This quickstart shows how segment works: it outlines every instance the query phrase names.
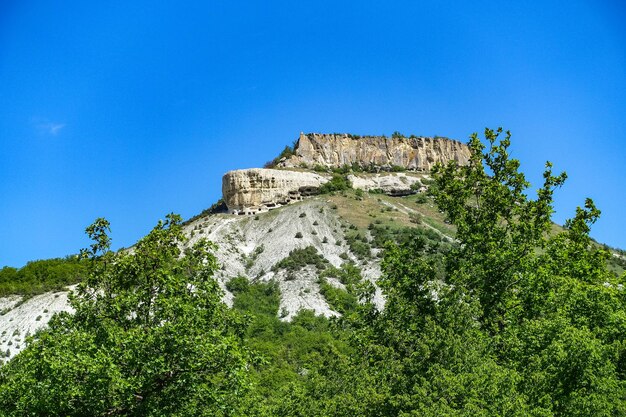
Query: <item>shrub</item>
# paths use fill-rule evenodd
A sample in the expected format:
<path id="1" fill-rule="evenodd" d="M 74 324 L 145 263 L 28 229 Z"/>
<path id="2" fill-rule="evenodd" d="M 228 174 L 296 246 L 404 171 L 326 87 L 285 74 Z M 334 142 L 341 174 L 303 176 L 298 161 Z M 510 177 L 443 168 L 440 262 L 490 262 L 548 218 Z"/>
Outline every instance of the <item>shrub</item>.
<path id="1" fill-rule="evenodd" d="M 416 203 L 419 204 L 424 204 L 428 202 L 428 199 L 426 195 L 424 194 L 418 194 L 417 198 L 416 199 Z"/>
<path id="2" fill-rule="evenodd" d="M 280 161 L 283 158 L 288 158 L 294 154 L 295 142 L 293 147 L 289 146 L 285 146 L 285 147 L 277 157 L 272 160 L 267 162 L 264 166 L 264 168 L 272 168 L 276 166 Z"/>
<path id="3" fill-rule="evenodd" d="M 33 261 L 29 262 L 23 267 L 19 269 L 8 267 L 0 268 L 0 297 L 4 295 L 13 294 L 34 295 L 49 291 L 61 290 L 67 285 L 78 283 L 86 271 L 85 262 L 80 260 L 75 256 L 67 256 L 69 257 Z"/>
<path id="4" fill-rule="evenodd" d="M 413 212 L 409 213 L 409 219 L 411 223 L 420 224 L 422 223 L 422 215 L 419 213 L 418 213 Z"/>
<path id="5" fill-rule="evenodd" d="M 333 174 L 331 180 L 324 184 L 320 188 L 320 193 L 325 194 L 323 193 L 328 193 L 336 191 L 342 191 L 351 188 L 351 186 L 345 175 Z"/>
<path id="6" fill-rule="evenodd" d="M 302 249 L 295 249 L 290 252 L 289 256 L 276 263 L 272 268 L 273 272 L 279 269 L 284 269 L 292 272 L 299 270 L 308 265 L 314 266 L 319 270 L 325 269 L 328 262 L 325 258 L 323 258 L 313 246 L 309 246 Z"/>

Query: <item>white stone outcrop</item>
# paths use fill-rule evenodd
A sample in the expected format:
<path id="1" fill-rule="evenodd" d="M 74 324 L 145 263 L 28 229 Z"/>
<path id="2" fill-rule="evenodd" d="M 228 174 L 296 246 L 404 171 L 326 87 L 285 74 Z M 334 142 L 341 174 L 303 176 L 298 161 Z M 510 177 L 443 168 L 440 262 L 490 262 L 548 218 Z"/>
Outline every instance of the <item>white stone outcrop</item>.
<path id="1" fill-rule="evenodd" d="M 354 189 L 361 189 L 365 191 L 379 191 L 385 194 L 395 196 L 400 196 L 409 195 L 425 189 L 420 180 L 420 178 L 414 175 L 408 175 L 404 173 L 389 173 L 385 174 L 370 174 L 358 175 L 350 174 L 347 178 Z"/>
<path id="2" fill-rule="evenodd" d="M 329 180 L 327 177 L 316 173 L 254 168 L 227 172 L 222 178 L 222 190 L 224 202 L 232 214 L 252 214 L 301 200 L 305 196 L 317 194 L 320 187 Z"/>

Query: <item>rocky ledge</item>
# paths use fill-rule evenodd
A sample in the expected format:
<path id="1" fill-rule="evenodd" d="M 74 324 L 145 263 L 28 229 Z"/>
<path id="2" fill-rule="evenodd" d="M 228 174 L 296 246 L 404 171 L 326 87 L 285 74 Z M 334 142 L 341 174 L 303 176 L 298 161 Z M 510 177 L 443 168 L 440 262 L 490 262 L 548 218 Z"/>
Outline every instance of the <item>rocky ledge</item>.
<path id="1" fill-rule="evenodd" d="M 318 193 L 320 186 L 330 180 L 325 176 L 316 173 L 254 168 L 227 172 L 222 178 L 222 191 L 224 201 L 231 214 L 253 214 L 300 200 L 304 197 Z"/>
<path id="2" fill-rule="evenodd" d="M 223 176 L 222 185 L 223 199 L 231 214 L 245 215 L 254 214 L 301 200 L 305 197 L 318 194 L 321 186 L 329 180 L 329 176 L 310 172 L 303 172 L 287 170 L 265 169 L 255 168 L 231 171 Z M 394 196 L 408 195 L 426 190 L 422 182 L 424 175 L 409 173 L 387 173 L 375 174 L 361 173 L 348 175 L 347 178 L 353 188 L 368 191 L 375 191 Z"/>
<path id="3" fill-rule="evenodd" d="M 454 161 L 463 166 L 468 163 L 470 156 L 469 148 L 464 144 L 458 141 L 445 138 L 418 137 L 414 136 L 389 138 L 381 136 L 369 136 L 359 137 L 347 134 L 323 134 L 313 133 L 307 134 L 301 133 L 292 156 L 279 162 L 279 166 L 287 168 L 294 167 L 305 167 L 312 168 L 316 166 L 335 168 L 357 165 L 367 170 L 388 170 L 398 167 L 412 171 L 429 172 L 435 164 Z"/>
<path id="4" fill-rule="evenodd" d="M 231 214 L 254 214 L 290 203 L 318 193 L 321 186 L 330 180 L 332 174 L 293 170 L 296 168 L 317 169 L 321 167 L 326 170 L 348 166 L 356 170 L 348 178 L 353 188 L 369 191 L 376 191 L 391 195 L 406 195 L 426 190 L 420 179 L 436 164 L 454 161 L 461 165 L 468 164 L 470 153 L 468 147 L 460 142 L 444 138 L 410 137 L 397 137 L 391 138 L 370 136 L 360 137 L 344 134 L 306 134 L 302 133 L 291 156 L 280 160 L 277 166 L 282 169 L 248 169 L 231 171 L 225 174 L 222 181 L 223 199 Z M 389 172 L 398 170 L 407 172 Z"/>

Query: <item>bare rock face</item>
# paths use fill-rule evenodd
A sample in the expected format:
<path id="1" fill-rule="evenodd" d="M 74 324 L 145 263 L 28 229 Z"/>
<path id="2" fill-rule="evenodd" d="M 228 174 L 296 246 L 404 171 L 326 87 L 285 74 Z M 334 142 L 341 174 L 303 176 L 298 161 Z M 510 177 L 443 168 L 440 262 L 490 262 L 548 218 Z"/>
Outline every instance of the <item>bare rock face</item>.
<path id="1" fill-rule="evenodd" d="M 291 202 L 302 200 L 303 197 L 316 194 L 320 186 L 327 182 L 328 178 L 315 173 L 253 168 L 227 172 L 222 178 L 222 191 L 224 200 L 230 212 L 234 214 L 252 214 L 287 204 Z"/>
<path id="2" fill-rule="evenodd" d="M 404 173 L 388 173 L 386 174 L 348 175 L 347 179 L 355 189 L 361 189 L 365 191 L 372 191 L 377 190 L 385 194 L 395 196 L 403 196 L 413 194 L 417 192 L 425 190 L 419 178 L 413 175 L 408 175 Z"/>
<path id="3" fill-rule="evenodd" d="M 295 155 L 279 163 L 281 167 L 298 167 L 302 166 L 311 167 L 318 165 L 337 168 L 356 164 L 364 168 L 377 167 L 383 170 L 396 166 L 415 171 L 428 172 L 437 163 L 446 163 L 453 160 L 462 165 L 468 164 L 470 152 L 467 146 L 459 141 L 443 138 L 416 137 L 406 138 L 391 138 L 371 136 L 357 137 L 345 134 L 306 134 L 302 133 L 295 149 Z"/>

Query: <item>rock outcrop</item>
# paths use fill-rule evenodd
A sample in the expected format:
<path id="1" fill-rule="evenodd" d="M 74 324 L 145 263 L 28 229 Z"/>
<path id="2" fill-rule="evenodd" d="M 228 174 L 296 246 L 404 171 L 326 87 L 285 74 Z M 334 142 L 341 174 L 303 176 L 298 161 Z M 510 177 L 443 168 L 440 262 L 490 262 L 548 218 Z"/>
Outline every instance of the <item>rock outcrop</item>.
<path id="1" fill-rule="evenodd" d="M 462 165 L 467 164 L 471 156 L 468 147 L 459 141 L 443 138 L 415 137 L 390 138 L 373 136 L 358 137 L 346 134 L 306 134 L 302 133 L 294 150 L 296 154 L 278 163 L 282 167 L 298 167 L 305 166 L 311 168 L 317 165 L 339 168 L 346 165 L 351 166 L 355 164 L 367 169 L 379 169 L 386 170 L 396 167 L 422 172 L 428 172 L 437 163 L 446 163 L 453 160 Z"/>
<path id="2" fill-rule="evenodd" d="M 291 157 L 282 159 L 278 164 L 281 169 L 250 169 L 231 171 L 224 175 L 222 183 L 223 198 L 231 214 L 254 214 L 300 200 L 304 197 L 318 193 L 320 187 L 330 179 L 330 174 L 321 174 L 294 170 L 294 168 L 316 168 L 320 166 L 325 168 L 358 167 L 367 172 L 350 175 L 348 179 L 354 188 L 366 190 L 378 190 L 389 195 L 408 195 L 421 190 L 419 175 L 428 172 L 437 163 L 445 163 L 455 160 L 460 166 L 468 163 L 470 156 L 469 148 L 460 142 L 443 138 L 412 137 L 408 138 L 391 138 L 368 136 L 359 138 L 345 134 L 301 134 Z M 405 173 L 387 172 L 398 169 L 412 171 Z"/>
<path id="3" fill-rule="evenodd" d="M 404 196 L 416 193 L 416 192 L 425 191 L 426 187 L 422 185 L 420 178 L 414 175 L 408 175 L 404 173 L 390 173 L 386 174 L 348 175 L 347 179 L 355 189 L 361 189 L 365 191 L 378 191 L 391 196 Z"/>
<path id="4" fill-rule="evenodd" d="M 253 168 L 227 172 L 222 178 L 222 188 L 223 198 L 231 214 L 252 214 L 301 200 L 306 196 L 317 194 L 320 186 L 328 181 L 326 177 L 315 173 Z"/>

